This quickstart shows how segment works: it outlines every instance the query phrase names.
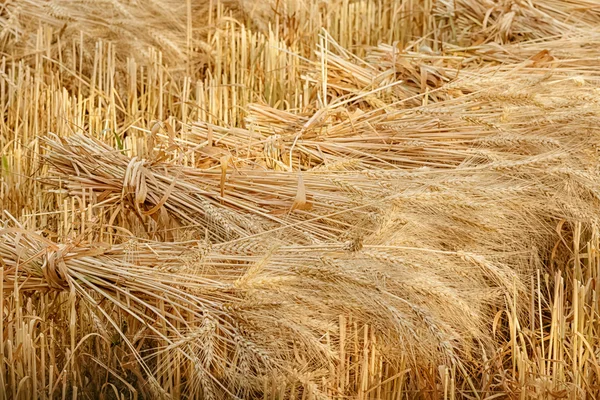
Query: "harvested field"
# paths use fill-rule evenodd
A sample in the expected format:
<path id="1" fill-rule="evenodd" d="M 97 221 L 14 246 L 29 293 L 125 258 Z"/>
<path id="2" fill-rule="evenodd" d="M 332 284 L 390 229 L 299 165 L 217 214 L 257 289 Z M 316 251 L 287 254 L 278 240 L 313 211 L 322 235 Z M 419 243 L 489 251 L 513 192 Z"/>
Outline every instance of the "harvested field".
<path id="1" fill-rule="evenodd" d="M 4 0 L 0 5 L 0 200 L 3 209 L 0 218 L 0 400 L 17 399 L 421 399 L 596 399 L 600 394 L 600 4 L 594 0 L 319 0 L 104 0 Z"/>

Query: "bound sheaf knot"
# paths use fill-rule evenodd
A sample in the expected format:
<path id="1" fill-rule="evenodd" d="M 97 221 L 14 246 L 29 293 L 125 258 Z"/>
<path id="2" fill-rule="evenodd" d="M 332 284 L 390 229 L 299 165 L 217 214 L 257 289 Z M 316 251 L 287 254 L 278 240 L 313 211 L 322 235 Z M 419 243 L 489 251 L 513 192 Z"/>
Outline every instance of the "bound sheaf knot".
<path id="1" fill-rule="evenodd" d="M 79 246 L 70 242 L 70 244 L 57 244 L 47 247 L 45 256 L 43 257 L 42 272 L 47 283 L 50 288 L 58 290 L 65 290 L 71 288 L 71 277 L 69 272 L 68 261 L 78 258 L 95 257 L 102 255 L 111 247 L 105 243 L 93 243 L 83 246 Z"/>
<path id="2" fill-rule="evenodd" d="M 59 250 L 54 250 L 48 249 L 42 267 L 42 271 L 45 279 L 50 287 L 54 289 L 63 290 L 69 288 L 69 278 L 68 269 L 64 259 L 65 255 L 68 253 L 71 246 L 63 245 L 56 245 Z"/>
<path id="3" fill-rule="evenodd" d="M 137 157 L 133 157 L 129 163 L 126 170 L 123 183 L 123 189 L 122 193 L 123 197 L 133 194 L 134 207 L 145 202 L 148 191 L 146 181 L 147 171 L 145 165 L 146 160 L 138 160 Z"/>

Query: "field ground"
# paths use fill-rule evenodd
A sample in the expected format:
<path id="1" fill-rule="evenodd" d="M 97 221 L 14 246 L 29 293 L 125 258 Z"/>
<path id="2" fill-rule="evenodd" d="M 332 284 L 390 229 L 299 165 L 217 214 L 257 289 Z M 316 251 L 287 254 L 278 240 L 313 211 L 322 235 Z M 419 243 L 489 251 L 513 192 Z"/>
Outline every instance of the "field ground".
<path id="1" fill-rule="evenodd" d="M 410 399 L 593 399 L 600 396 L 600 159 L 600 2 L 593 0 L 222 0 L 3 0 L 0 5 L 0 162 L 0 275 L 0 399 Z"/>

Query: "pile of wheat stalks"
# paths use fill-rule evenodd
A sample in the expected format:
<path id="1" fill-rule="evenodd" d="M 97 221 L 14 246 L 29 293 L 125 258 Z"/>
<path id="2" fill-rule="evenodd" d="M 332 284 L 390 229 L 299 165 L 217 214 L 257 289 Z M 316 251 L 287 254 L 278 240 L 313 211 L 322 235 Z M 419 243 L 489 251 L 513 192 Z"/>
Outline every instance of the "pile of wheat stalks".
<path id="1" fill-rule="evenodd" d="M 597 148 L 600 138 L 600 6 L 593 0 L 492 1 L 352 0 L 310 1 L 174 0 L 132 1 L 10 0 L 0 5 L 1 214 L 0 225 L 0 399 L 184 399 L 261 398 L 266 399 L 535 398 L 600 396 L 600 228 L 600 173 Z"/>

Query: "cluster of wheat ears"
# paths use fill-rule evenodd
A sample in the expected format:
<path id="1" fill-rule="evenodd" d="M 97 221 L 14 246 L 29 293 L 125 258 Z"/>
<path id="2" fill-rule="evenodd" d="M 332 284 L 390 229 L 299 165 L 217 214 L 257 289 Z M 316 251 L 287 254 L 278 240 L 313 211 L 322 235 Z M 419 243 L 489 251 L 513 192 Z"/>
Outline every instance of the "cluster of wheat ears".
<path id="1" fill-rule="evenodd" d="M 600 393 L 600 159 L 600 2 L 591 0 L 5 0 L 0 3 L 0 203 L 0 399 L 403 399 L 596 398 Z"/>

